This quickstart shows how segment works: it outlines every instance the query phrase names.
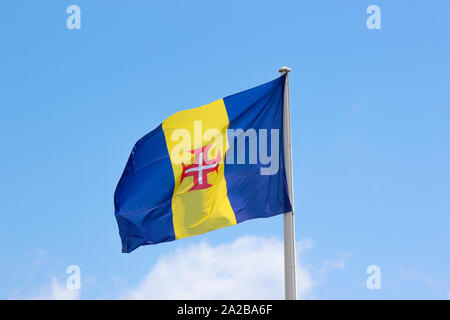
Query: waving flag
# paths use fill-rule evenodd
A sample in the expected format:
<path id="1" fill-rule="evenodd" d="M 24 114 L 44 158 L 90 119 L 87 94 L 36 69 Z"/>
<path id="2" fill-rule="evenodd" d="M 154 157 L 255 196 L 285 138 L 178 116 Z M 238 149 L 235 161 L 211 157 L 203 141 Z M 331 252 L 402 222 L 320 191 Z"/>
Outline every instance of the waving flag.
<path id="1" fill-rule="evenodd" d="M 264 218 L 292 211 L 285 174 L 283 144 L 283 107 L 285 74 L 275 80 L 249 90 L 232 95 L 200 107 L 179 112 L 171 116 L 135 144 L 115 192 L 115 213 L 119 228 L 123 252 L 130 252 L 142 245 L 161 243 L 200 234 L 255 218 Z"/>

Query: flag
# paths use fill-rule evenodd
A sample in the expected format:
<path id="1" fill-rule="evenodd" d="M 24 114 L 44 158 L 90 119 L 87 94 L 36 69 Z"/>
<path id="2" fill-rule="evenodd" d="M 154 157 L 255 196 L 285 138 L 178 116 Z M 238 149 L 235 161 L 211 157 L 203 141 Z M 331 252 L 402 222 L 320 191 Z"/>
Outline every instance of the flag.
<path id="1" fill-rule="evenodd" d="M 291 211 L 284 165 L 283 138 L 283 100 L 286 74 L 276 79 L 256 87 L 221 99 L 200 107 L 183 111 L 173 114 L 135 144 L 116 189 L 114 197 L 115 213 L 122 242 L 122 252 L 128 253 L 140 246 L 170 241 L 200 234 L 239 223 L 250 219 L 265 218 Z"/>

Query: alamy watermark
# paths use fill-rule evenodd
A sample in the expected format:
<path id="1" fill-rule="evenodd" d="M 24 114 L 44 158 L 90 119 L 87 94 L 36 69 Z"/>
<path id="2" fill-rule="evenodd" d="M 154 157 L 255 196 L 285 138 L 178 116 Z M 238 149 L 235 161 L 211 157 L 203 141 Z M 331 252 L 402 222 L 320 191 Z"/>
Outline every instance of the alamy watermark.
<path id="1" fill-rule="evenodd" d="M 69 30 L 77 29 L 77 30 L 81 29 L 81 10 L 79 6 L 75 5 L 71 5 L 67 7 L 66 12 L 66 13 L 71 15 L 66 19 L 66 25 Z"/>
<path id="2" fill-rule="evenodd" d="M 215 128 L 206 129 L 203 133 L 202 126 L 202 121 L 198 120 L 194 122 L 194 137 L 188 129 L 180 128 L 173 130 L 170 137 L 171 141 L 176 143 L 171 149 L 171 159 L 174 164 L 180 164 L 184 167 L 191 164 L 204 164 L 206 169 L 214 168 L 218 164 L 260 164 L 260 175 L 273 175 L 278 173 L 280 162 L 280 129 L 257 129 L 250 128 L 246 130 L 240 129 L 226 129 L 224 133 L 220 130 Z M 194 168 L 187 168 L 188 172 Z"/>
<path id="3" fill-rule="evenodd" d="M 366 279 L 366 285 L 369 290 L 380 290 L 381 288 L 381 268 L 377 265 L 371 265 L 367 267 L 366 272 L 366 273 L 371 275 Z"/>
<path id="4" fill-rule="evenodd" d="M 77 265 L 69 265 L 66 270 L 66 273 L 71 275 L 67 278 L 66 283 L 66 285 L 67 289 L 72 290 L 80 290 L 81 288 L 81 270 L 79 266 Z"/>
<path id="5" fill-rule="evenodd" d="M 371 5 L 367 7 L 366 12 L 366 13 L 370 15 L 367 19 L 366 21 L 366 25 L 369 30 L 372 30 L 377 29 L 377 30 L 381 29 L 381 10 L 379 6 L 377 5 Z"/>

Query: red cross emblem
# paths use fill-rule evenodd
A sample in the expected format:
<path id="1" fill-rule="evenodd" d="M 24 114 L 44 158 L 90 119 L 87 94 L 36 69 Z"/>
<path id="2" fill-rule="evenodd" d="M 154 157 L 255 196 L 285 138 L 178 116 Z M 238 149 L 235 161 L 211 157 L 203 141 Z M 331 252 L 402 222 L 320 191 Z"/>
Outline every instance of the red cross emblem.
<path id="1" fill-rule="evenodd" d="M 183 169 L 180 184 L 184 179 L 186 177 L 193 176 L 194 181 L 194 185 L 188 191 L 205 189 L 211 187 L 207 180 L 207 175 L 214 171 L 218 172 L 218 165 L 221 158 L 220 152 L 218 152 L 217 157 L 211 160 L 207 160 L 207 151 L 212 147 L 210 145 L 189 151 L 194 154 L 194 164 L 188 165 L 182 163 Z"/>

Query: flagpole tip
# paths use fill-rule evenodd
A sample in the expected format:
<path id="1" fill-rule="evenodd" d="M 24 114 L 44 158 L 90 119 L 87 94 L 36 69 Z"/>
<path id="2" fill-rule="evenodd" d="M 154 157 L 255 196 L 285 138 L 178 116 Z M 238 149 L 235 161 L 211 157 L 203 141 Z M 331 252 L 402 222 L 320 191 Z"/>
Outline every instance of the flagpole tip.
<path id="1" fill-rule="evenodd" d="M 292 69 L 285 66 L 282 67 L 281 68 L 280 67 L 279 72 L 283 74 L 285 73 L 289 73 L 291 70 Z"/>

